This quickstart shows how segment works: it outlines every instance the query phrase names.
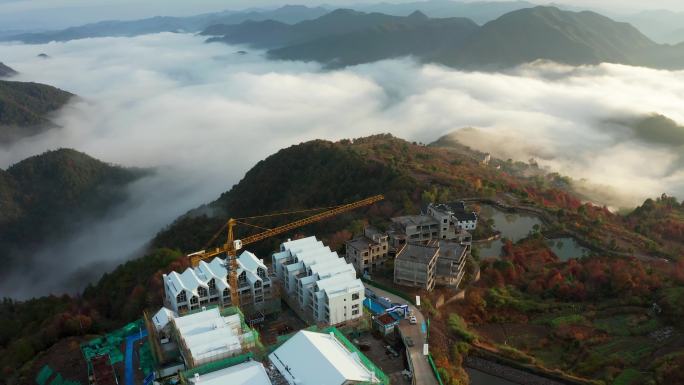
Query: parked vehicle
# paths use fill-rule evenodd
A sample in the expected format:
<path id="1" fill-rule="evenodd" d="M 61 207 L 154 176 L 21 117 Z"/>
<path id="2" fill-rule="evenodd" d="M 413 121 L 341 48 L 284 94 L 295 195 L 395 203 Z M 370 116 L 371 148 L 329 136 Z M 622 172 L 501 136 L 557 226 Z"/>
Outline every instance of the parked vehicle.
<path id="1" fill-rule="evenodd" d="M 414 344 L 412 340 L 412 338 L 408 337 L 406 337 L 405 340 L 406 346 L 411 347 L 415 346 L 414 345 Z"/>
<path id="2" fill-rule="evenodd" d="M 415 316 L 411 316 L 409 319 L 410 324 L 417 324 L 417 318 Z"/>

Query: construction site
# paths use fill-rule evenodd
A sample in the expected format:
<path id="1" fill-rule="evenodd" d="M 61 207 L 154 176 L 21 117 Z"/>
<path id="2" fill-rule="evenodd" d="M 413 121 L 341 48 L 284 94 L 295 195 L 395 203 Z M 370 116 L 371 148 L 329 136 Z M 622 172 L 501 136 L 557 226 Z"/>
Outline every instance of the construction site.
<path id="1" fill-rule="evenodd" d="M 442 383 L 429 353 L 426 322 L 418 308 L 419 303 L 392 289 L 370 281 L 365 266 L 380 267 L 390 257 L 392 265 L 411 247 L 427 247 L 412 244 L 388 249 L 388 236 L 375 230 L 364 230 L 362 237 L 347 242 L 346 254 L 341 256 L 315 236 L 287 239 L 266 259 L 243 248 L 258 242 L 381 201 L 385 197 L 378 195 L 355 202 L 333 207 L 285 212 L 227 220 L 207 244 L 214 245 L 225 235 L 225 243 L 185 255 L 189 266 L 182 271 L 171 271 L 162 275 L 164 294 L 163 307 L 143 312 L 141 319 L 81 345 L 81 351 L 88 370 L 88 383 L 94 385 L 206 384 L 309 385 Z M 437 259 L 444 265 L 437 276 L 458 282 L 462 276 L 462 265 L 470 244 L 459 243 L 450 254 L 431 249 L 430 267 Z M 255 224 L 253 220 L 314 212 L 311 216 L 271 228 Z M 38 385 L 79 385 L 81 383 L 64 381 L 46 365 L 35 380 Z M 237 227 L 251 233 L 238 237 Z"/>
<path id="2" fill-rule="evenodd" d="M 262 240 L 378 202 L 385 198 L 379 195 L 341 206 L 229 219 L 207 244 L 213 244 L 223 235 L 225 240 L 220 247 L 207 248 L 187 255 L 190 267 L 183 271 L 173 271 L 163 275 L 164 292 L 163 307 L 156 311 L 145 312 L 140 320 L 83 344 L 81 350 L 88 367 L 88 382 L 93 385 L 174 384 L 314 384 L 390 384 L 390 377 L 360 350 L 370 351 L 368 343 L 360 343 L 358 339 L 370 339 L 376 313 L 364 309 L 366 290 L 353 265 L 314 236 L 286 241 L 266 260 L 243 248 Z M 318 212 L 305 218 L 272 228 L 255 225 L 251 220 L 311 212 Z M 405 371 L 405 361 L 387 352 L 397 370 Z M 236 237 L 238 227 L 260 230 L 240 238 Z M 385 339 L 377 338 L 378 351 L 384 351 Z M 50 382 L 38 385 L 59 385 Z"/>

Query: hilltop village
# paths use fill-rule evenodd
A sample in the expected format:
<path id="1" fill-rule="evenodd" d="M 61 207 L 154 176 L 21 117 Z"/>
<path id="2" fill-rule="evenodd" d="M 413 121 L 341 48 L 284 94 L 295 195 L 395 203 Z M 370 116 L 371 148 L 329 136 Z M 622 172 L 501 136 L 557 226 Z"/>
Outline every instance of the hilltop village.
<path id="1" fill-rule="evenodd" d="M 236 257 L 238 289 L 230 290 L 230 263 L 223 255 L 203 260 L 183 271 L 173 271 L 163 275 L 164 306 L 155 313 L 144 313 L 143 319 L 109 335 L 86 343 L 82 349 L 88 364 L 90 382 L 95 385 L 149 383 L 290 385 L 347 384 L 439 384 L 439 379 L 427 340 L 427 321 L 420 311 L 420 298 L 402 298 L 400 287 L 430 291 L 442 285 L 456 292 L 463 281 L 465 261 L 470 255 L 472 237 L 469 232 L 477 228 L 477 214 L 467 211 L 463 202 L 426 205 L 419 215 L 395 217 L 386 232 L 369 226 L 345 244 L 346 255 L 339 255 L 314 236 L 283 242 L 268 262 L 247 250 L 241 250 Z M 390 271 L 393 278 L 385 285 L 372 283 L 372 275 Z M 117 338 L 126 340 L 125 360 L 121 361 L 116 346 Z M 239 307 L 234 306 L 231 295 L 239 294 Z"/>

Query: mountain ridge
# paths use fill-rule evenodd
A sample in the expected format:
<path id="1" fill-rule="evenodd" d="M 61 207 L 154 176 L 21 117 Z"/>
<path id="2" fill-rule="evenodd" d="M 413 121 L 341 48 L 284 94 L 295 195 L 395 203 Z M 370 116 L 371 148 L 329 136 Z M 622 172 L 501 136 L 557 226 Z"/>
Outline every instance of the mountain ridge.
<path id="1" fill-rule="evenodd" d="M 71 93 L 52 86 L 38 83 L 0 80 L 0 145 L 9 144 L 21 138 L 32 136 L 54 126 L 50 119 L 50 115 L 64 106 L 75 96 Z"/>
<path id="2" fill-rule="evenodd" d="M 72 149 L 57 149 L 27 158 L 10 166 L 5 170 L 0 171 L 0 255 L 8 268 L 21 258 L 24 264 L 29 262 L 24 259 L 31 250 L 74 230 L 85 220 L 99 216 L 126 199 L 125 186 L 147 174 L 146 170 L 125 168 L 111 165 Z"/>
<path id="3" fill-rule="evenodd" d="M 480 27 L 471 20 L 459 18 L 434 19 L 426 18 L 422 12 L 402 17 L 340 9 L 316 19 L 290 25 L 267 22 L 253 22 L 214 28 L 211 34 L 224 33 L 223 37 L 213 36 L 209 41 L 252 45 L 257 48 L 268 49 L 268 56 L 275 59 L 317 61 L 329 67 L 339 67 L 404 56 L 412 56 L 423 62 L 433 62 L 463 69 L 497 70 L 539 60 L 546 60 L 572 65 L 590 65 L 604 62 L 669 69 L 684 68 L 684 44 L 674 46 L 657 44 L 630 24 L 616 21 L 592 11 L 566 11 L 550 5 L 512 11 Z M 456 24 L 456 19 L 461 24 L 460 29 Z"/>

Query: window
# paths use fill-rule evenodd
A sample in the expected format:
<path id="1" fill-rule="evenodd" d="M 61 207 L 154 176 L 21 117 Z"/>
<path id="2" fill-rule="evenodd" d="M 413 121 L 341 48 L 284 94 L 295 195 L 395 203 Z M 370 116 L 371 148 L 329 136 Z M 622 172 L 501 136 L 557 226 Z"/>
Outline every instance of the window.
<path id="1" fill-rule="evenodd" d="M 360 298 L 359 293 L 353 293 L 352 296 L 352 300 L 358 300 Z"/>
<path id="2" fill-rule="evenodd" d="M 260 267 L 257 270 L 257 275 L 262 278 L 262 279 L 266 277 L 266 270 Z"/>
<path id="3" fill-rule="evenodd" d="M 193 296 L 192 298 L 191 296 L 190 303 L 193 304 L 197 304 L 198 302 L 198 298 L 197 296 Z"/>
<path id="4" fill-rule="evenodd" d="M 261 288 L 262 286 L 262 285 L 261 281 L 257 281 L 259 280 L 255 281 L 254 286 L 255 290 L 257 288 Z"/>
<path id="5" fill-rule="evenodd" d="M 239 275 L 238 280 L 239 284 L 241 285 L 245 283 L 246 283 L 246 273 L 244 271 Z"/>
<path id="6" fill-rule="evenodd" d="M 186 293 L 185 291 L 181 291 L 177 296 L 177 303 L 179 303 L 187 301 Z"/>
<path id="7" fill-rule="evenodd" d="M 201 286 L 199 287 L 198 288 L 198 295 L 201 297 L 206 297 L 208 294 L 207 289 Z"/>
<path id="8" fill-rule="evenodd" d="M 208 283 L 209 290 L 210 289 L 216 289 L 216 286 L 215 279 L 212 278 Z"/>
<path id="9" fill-rule="evenodd" d="M 359 314 L 359 310 L 353 310 L 352 313 L 352 315 L 357 315 Z"/>
<path id="10" fill-rule="evenodd" d="M 352 309 L 358 309 L 359 307 L 359 305 L 358 304 L 354 304 L 353 306 L 352 304 Z"/>
<path id="11" fill-rule="evenodd" d="M 228 288 L 227 288 L 223 290 L 223 296 L 226 297 L 230 297 L 230 292 Z"/>

